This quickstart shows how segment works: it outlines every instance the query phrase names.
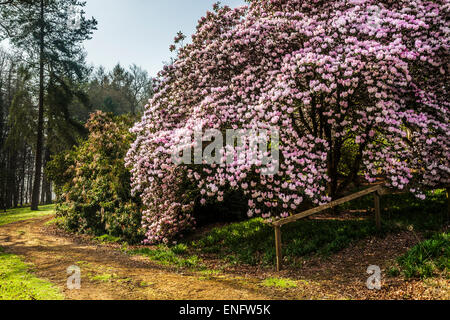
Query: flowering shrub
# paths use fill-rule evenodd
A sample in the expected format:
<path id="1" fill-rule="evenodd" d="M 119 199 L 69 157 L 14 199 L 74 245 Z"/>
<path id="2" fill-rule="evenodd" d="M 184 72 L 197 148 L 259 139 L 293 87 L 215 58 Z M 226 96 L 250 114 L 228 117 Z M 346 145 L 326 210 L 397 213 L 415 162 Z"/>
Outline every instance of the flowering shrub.
<path id="1" fill-rule="evenodd" d="M 59 199 L 58 214 L 64 217 L 64 225 L 70 230 L 82 233 L 101 235 L 106 233 L 115 236 L 134 242 L 142 242 L 143 234 L 141 227 L 141 202 L 139 198 L 131 196 L 130 173 L 125 167 L 124 160 L 125 155 L 134 137 L 129 131 L 133 121 L 125 116 L 117 117 L 100 112 L 92 114 L 86 126 L 90 132 L 87 140 L 67 153 L 59 155 L 50 162 L 48 170 L 57 188 L 55 188 Z"/>
<path id="2" fill-rule="evenodd" d="M 447 0 L 426 1 L 422 0 L 375 1 L 369 0 L 260 0 L 236 9 L 215 5 L 214 10 L 201 19 L 191 43 L 178 49 L 177 59 L 160 73 L 155 96 L 150 102 L 142 119 L 132 130 L 137 136 L 126 158 L 127 166 L 131 168 L 133 192 L 141 192 L 146 209 L 143 226 L 146 230 L 146 242 L 167 241 L 195 224 L 191 209 L 199 202 L 223 201 L 224 192 L 230 189 L 239 190 L 248 198 L 248 217 L 259 216 L 270 219 L 288 216 L 305 203 L 321 205 L 336 197 L 362 172 L 367 181 L 372 182 L 379 176 L 385 177 L 387 186 L 412 192 L 424 198 L 423 186 L 434 187 L 450 183 L 450 145 L 448 84 L 449 38 L 448 18 L 450 5 Z M 235 161 L 206 165 L 175 165 L 172 158 L 196 132 L 214 129 L 222 131 L 229 128 L 258 130 L 274 128 L 280 132 L 280 152 L 279 171 L 274 175 L 265 175 L 261 167 L 261 161 L 249 162 L 249 158 L 261 159 L 263 155 L 250 148 L 235 145 L 225 147 L 218 153 L 222 158 L 231 157 Z M 347 175 L 342 177 L 337 173 L 346 158 Z M 355 154 L 350 160 L 342 155 L 345 148 L 354 150 Z"/>

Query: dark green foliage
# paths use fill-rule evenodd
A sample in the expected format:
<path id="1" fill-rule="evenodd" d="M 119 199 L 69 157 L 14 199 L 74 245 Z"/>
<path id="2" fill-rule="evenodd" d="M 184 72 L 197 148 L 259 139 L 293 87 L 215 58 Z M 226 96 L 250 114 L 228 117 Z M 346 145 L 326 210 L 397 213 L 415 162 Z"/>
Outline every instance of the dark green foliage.
<path id="1" fill-rule="evenodd" d="M 38 66 L 37 61 L 42 58 L 53 74 L 63 77 L 81 77 L 86 70 L 84 62 L 85 54 L 81 43 L 86 40 L 91 39 L 94 30 L 96 30 L 97 22 L 94 18 L 88 19 L 84 15 L 80 17 L 80 22 L 78 26 L 71 27 L 69 23 L 73 18 L 71 9 L 84 9 L 86 3 L 75 0 L 44 0 L 41 5 L 41 1 L 14 1 L 14 5 L 0 6 L 0 16 L 3 21 L 2 25 L 5 37 L 9 39 L 12 45 L 22 50 L 25 56 L 34 62 L 33 66 Z M 43 39 L 43 58 L 39 54 Z M 41 9 L 43 9 L 44 17 L 41 17 Z"/>
<path id="2" fill-rule="evenodd" d="M 72 231 L 96 235 L 108 235 L 121 238 L 132 243 L 141 242 L 143 234 L 141 228 L 141 207 L 140 198 L 131 196 L 130 174 L 124 165 L 124 158 L 133 138 L 129 131 L 134 119 L 126 116 L 116 117 L 100 112 L 92 115 L 87 125 L 90 134 L 87 140 L 68 152 L 55 157 L 48 166 L 47 171 L 56 186 L 55 190 L 59 197 L 58 215 L 64 217 L 64 227 Z"/>
<path id="3" fill-rule="evenodd" d="M 34 143 L 36 137 L 35 122 L 37 114 L 33 108 L 33 95 L 34 91 L 32 77 L 29 69 L 21 63 L 20 57 L 6 52 L 0 47 L 0 209 L 11 208 L 23 205 L 28 202 L 29 189 L 28 182 L 30 181 L 33 168 L 33 163 L 32 155 Z"/>
<path id="4" fill-rule="evenodd" d="M 446 194 L 445 190 L 437 190 L 435 191 L 427 192 L 427 196 L 425 200 L 420 200 L 412 194 L 390 195 L 386 195 L 382 197 L 382 208 L 389 209 L 382 212 L 382 219 L 388 220 L 390 228 L 399 228 L 406 229 L 412 225 L 416 231 L 436 231 L 438 226 L 444 226 L 448 222 L 446 213 L 447 203 Z M 373 195 L 370 195 L 345 204 L 339 207 L 340 210 L 366 210 L 374 207 Z"/>
<path id="5" fill-rule="evenodd" d="M 101 243 L 116 243 L 120 242 L 121 239 L 120 238 L 108 235 L 104 234 L 106 235 L 99 236 L 94 239 L 98 241 Z"/>
<path id="6" fill-rule="evenodd" d="M 196 220 L 198 226 L 202 226 L 219 222 L 234 222 L 246 220 L 248 219 L 247 213 L 248 209 L 247 201 L 241 193 L 233 190 L 230 190 L 224 194 L 224 201 L 220 203 L 216 201 L 208 202 L 204 205 L 197 203 L 194 209 L 193 214 Z"/>
<path id="7" fill-rule="evenodd" d="M 161 245 L 155 249 L 146 248 L 134 250 L 130 252 L 132 254 L 145 256 L 154 261 L 156 261 L 164 265 L 172 265 L 183 268 L 201 268 L 200 259 L 195 255 L 187 255 L 186 253 L 187 247 L 182 245 L 177 245 L 171 248 Z"/>
<path id="8" fill-rule="evenodd" d="M 357 214 L 354 220 L 341 220 L 337 218 L 315 220 L 302 220 L 282 227 L 283 253 L 288 263 L 295 264 L 297 259 L 317 254 L 325 256 L 340 251 L 353 242 L 373 235 L 382 236 L 390 232 L 409 229 L 431 233 L 439 230 L 446 224 L 446 201 L 444 192 L 437 192 L 429 194 L 427 200 L 421 201 L 410 195 L 394 195 L 386 196 L 384 203 L 391 206 L 387 212 L 383 213 L 383 225 L 382 230 L 378 231 L 372 218 L 373 212 Z M 273 265 L 275 261 L 274 233 L 273 228 L 263 223 L 262 219 L 254 219 L 240 223 L 236 223 L 213 229 L 191 244 L 194 249 L 204 253 L 217 255 L 233 263 L 244 263 L 254 265 L 260 264 Z M 347 205 L 347 209 L 371 208 L 373 199 L 363 199 Z"/>
<path id="9" fill-rule="evenodd" d="M 74 97 L 79 95 L 78 87 L 89 71 L 85 63 L 85 53 L 82 45 L 83 41 L 90 39 L 97 23 L 95 19 L 86 19 L 82 10 L 86 3 L 78 0 L 20 0 L 3 3 L 0 7 L 0 38 L 5 37 L 13 48 L 20 50 L 20 63 L 30 70 L 30 83 L 36 86 L 27 92 L 22 87 L 20 95 L 16 94 L 13 113 L 24 107 L 25 115 L 32 116 L 37 110 L 37 115 L 30 120 L 13 123 L 14 129 L 20 132 L 24 126 L 29 125 L 33 131 L 34 139 L 26 139 L 32 148 L 21 146 L 15 147 L 7 162 L 15 164 L 6 169 L 12 177 L 6 181 L 7 185 L 21 175 L 24 177 L 29 156 L 35 159 L 33 185 L 27 186 L 31 199 L 26 199 L 24 183 L 14 187 L 14 199 L 8 199 L 8 206 L 17 206 L 19 197 L 21 202 L 31 200 L 32 209 L 37 211 L 39 202 L 51 203 L 51 186 L 46 176 L 40 173 L 50 157 L 50 153 L 56 148 L 65 149 L 68 143 L 70 148 L 76 137 L 73 133 L 80 125 L 71 119 L 68 109 Z M 71 13 L 76 9 L 80 9 L 79 24 L 68 25 L 74 18 Z M 0 122 L 3 121 L 3 111 L 0 110 Z M 18 169 L 15 163 L 21 163 L 23 168 Z M 18 160 L 18 152 L 25 154 Z M 0 97 L 2 94 L 2 87 L 0 78 Z M 0 170 L 4 167 L 0 158 Z M 44 197 L 40 198 L 41 186 Z M 0 100 L 0 109 L 4 106 Z M 0 131 L 4 131 L 2 124 Z M 21 176 L 20 180 L 26 180 Z"/>
<path id="10" fill-rule="evenodd" d="M 135 65 L 131 65 L 127 70 L 119 64 L 111 71 L 107 73 L 103 67 L 98 68 L 91 74 L 91 78 L 86 88 L 86 92 L 92 106 L 101 111 L 114 113 L 116 115 L 130 113 L 134 115 L 143 111 L 143 107 L 145 106 L 152 95 L 152 80 L 146 71 Z M 83 111 L 77 110 L 79 116 L 82 116 Z"/>
<path id="11" fill-rule="evenodd" d="M 328 220 L 303 220 L 283 227 L 283 253 L 290 262 L 294 262 L 296 258 L 316 254 L 327 255 L 347 247 L 351 242 L 377 233 L 374 223 L 370 220 L 360 221 L 356 220 L 350 221 Z M 255 219 L 245 222 L 232 224 L 221 228 L 216 228 L 200 239 L 193 243 L 194 247 L 206 253 L 213 253 L 225 257 L 232 262 L 241 262 L 252 265 L 260 264 L 273 265 L 275 258 L 274 233 L 273 228 L 263 223 L 262 219 Z"/>
<path id="12" fill-rule="evenodd" d="M 356 159 L 359 154 L 360 149 L 358 144 L 355 143 L 353 139 L 348 139 L 343 143 L 342 150 L 342 156 L 341 154 L 342 159 L 339 163 L 339 173 L 344 176 L 348 176 L 352 173 L 353 167 L 354 164 Z"/>
<path id="13" fill-rule="evenodd" d="M 444 272 L 448 274 L 450 270 L 450 233 L 439 233 L 434 235 L 431 239 L 424 241 L 408 251 L 408 253 L 398 259 L 398 263 L 400 267 L 400 270 L 406 278 L 427 278 L 432 277 L 439 273 Z"/>

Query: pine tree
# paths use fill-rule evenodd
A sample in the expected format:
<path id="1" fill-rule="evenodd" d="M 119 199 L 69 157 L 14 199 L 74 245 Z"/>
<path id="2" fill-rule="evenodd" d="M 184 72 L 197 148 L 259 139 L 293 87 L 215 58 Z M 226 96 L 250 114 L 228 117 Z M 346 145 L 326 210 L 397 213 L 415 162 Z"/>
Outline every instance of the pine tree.
<path id="1" fill-rule="evenodd" d="M 61 82 L 82 77 L 85 71 L 84 62 L 85 55 L 81 43 L 90 38 L 92 33 L 96 28 L 97 21 L 93 18 L 87 20 L 82 9 L 85 5 L 84 1 L 70 0 L 40 0 L 36 1 L 24 0 L 22 1 L 7 1 L 6 4 L 0 6 L 1 26 L 4 32 L 14 46 L 23 50 L 32 67 L 39 73 L 39 87 L 37 133 L 35 153 L 35 174 L 31 205 L 33 211 L 38 209 L 40 194 L 44 145 L 44 133 L 45 97 L 48 80 L 50 75 Z"/>

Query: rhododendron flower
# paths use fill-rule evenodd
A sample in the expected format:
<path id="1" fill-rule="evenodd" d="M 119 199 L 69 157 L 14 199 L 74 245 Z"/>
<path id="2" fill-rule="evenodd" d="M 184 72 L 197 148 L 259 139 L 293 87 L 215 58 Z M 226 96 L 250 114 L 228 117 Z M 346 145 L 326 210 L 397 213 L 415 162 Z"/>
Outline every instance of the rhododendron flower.
<path id="1" fill-rule="evenodd" d="M 410 190 L 423 199 L 423 187 L 435 187 L 450 184 L 450 142 L 448 85 L 449 81 L 449 48 L 448 19 L 450 8 L 448 0 L 402 0 L 394 1 L 352 0 L 309 1 L 297 0 L 259 0 L 235 9 L 218 6 L 200 21 L 191 43 L 180 48 L 176 59 L 159 73 L 154 97 L 150 102 L 141 121 L 132 130 L 138 137 L 128 153 L 127 162 L 133 176 L 133 189 L 140 192 L 147 209 L 144 214 L 148 243 L 164 241 L 194 227 L 195 218 L 187 215 L 197 203 L 205 204 L 207 198 L 222 200 L 219 191 L 236 190 L 254 202 L 249 202 L 251 215 L 275 220 L 295 212 L 300 205 L 321 205 L 337 197 L 362 173 L 367 182 L 375 182 L 379 175 L 384 176 L 388 187 Z M 263 163 L 264 154 L 235 144 L 219 151 L 219 158 L 233 160 L 214 166 L 201 163 L 194 165 L 171 163 L 174 150 L 180 147 L 180 137 L 213 129 L 224 133 L 227 129 L 268 130 L 274 125 L 279 126 L 279 143 L 267 147 L 278 148 L 281 156 L 278 163 Z M 356 151 L 346 165 L 351 173 L 341 178 L 339 169 L 347 146 Z M 280 169 L 270 176 L 267 169 L 278 164 Z"/>

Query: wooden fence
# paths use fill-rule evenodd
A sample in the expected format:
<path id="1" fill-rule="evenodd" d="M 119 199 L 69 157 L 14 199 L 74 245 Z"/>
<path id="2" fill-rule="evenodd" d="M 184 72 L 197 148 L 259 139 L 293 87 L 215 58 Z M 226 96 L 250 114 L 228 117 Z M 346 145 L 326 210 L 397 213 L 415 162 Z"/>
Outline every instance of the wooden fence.
<path id="1" fill-rule="evenodd" d="M 294 215 L 287 218 L 275 221 L 271 224 L 275 230 L 275 235 L 276 255 L 277 271 L 281 271 L 282 267 L 282 242 L 281 227 L 286 224 L 294 222 L 307 217 L 324 211 L 335 207 L 343 204 L 350 201 L 363 197 L 370 194 L 374 194 L 375 219 L 377 228 L 381 228 L 381 215 L 380 196 L 387 192 L 385 188 L 381 185 L 377 185 L 362 191 L 358 192 L 335 201 L 329 203 L 306 211 L 299 214 Z"/>

